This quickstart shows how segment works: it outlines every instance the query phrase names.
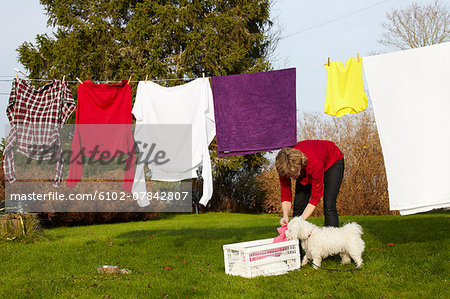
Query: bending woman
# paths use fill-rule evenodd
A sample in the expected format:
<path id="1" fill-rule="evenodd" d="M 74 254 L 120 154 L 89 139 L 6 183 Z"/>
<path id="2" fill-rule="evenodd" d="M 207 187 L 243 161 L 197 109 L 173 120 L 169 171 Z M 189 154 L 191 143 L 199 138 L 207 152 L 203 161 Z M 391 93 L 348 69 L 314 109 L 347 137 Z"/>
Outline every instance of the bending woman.
<path id="1" fill-rule="evenodd" d="M 339 223 L 336 205 L 336 201 L 343 177 L 344 169 L 344 156 L 340 149 L 331 141 L 319 140 L 306 140 L 298 143 L 293 147 L 282 148 L 277 155 L 275 165 L 279 175 L 281 190 L 281 195 L 283 218 L 279 221 L 282 226 L 287 225 L 289 221 L 289 217 L 292 203 L 291 182 L 291 178 L 296 180 L 293 216 L 302 216 L 305 220 L 308 219 L 315 209 L 320 200 L 323 200 L 323 205 L 325 221 L 324 225 L 338 227 Z"/>

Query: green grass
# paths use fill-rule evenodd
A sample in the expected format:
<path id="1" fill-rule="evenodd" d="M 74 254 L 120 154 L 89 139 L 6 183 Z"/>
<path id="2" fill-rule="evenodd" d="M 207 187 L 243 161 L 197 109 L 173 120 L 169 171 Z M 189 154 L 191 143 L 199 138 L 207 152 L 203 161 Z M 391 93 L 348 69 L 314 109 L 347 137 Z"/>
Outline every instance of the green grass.
<path id="1" fill-rule="evenodd" d="M 0 297 L 19 298 L 30 296 L 37 298 L 59 297 L 112 298 L 151 297 L 211 297 L 282 298 L 303 296 L 315 298 L 382 298 L 449 298 L 449 268 L 449 230 L 450 218 L 448 213 L 439 213 L 409 216 L 357 216 L 340 217 L 341 223 L 355 221 L 362 225 L 366 244 L 363 269 L 352 272 L 333 272 L 322 270 L 313 270 L 311 265 L 285 275 L 249 279 L 225 275 L 222 248 L 223 244 L 273 237 L 277 235 L 278 217 L 271 215 L 257 215 L 216 213 L 200 214 L 168 215 L 162 219 L 151 221 L 52 229 L 44 231 L 46 239 L 33 243 L 10 241 L 0 241 L 2 256 L 0 263 Z M 95 269 L 100 265 L 118 265 L 131 270 L 132 274 L 108 275 L 98 275 Z M 355 264 L 342 266 L 338 257 L 336 260 L 325 260 L 322 265 L 326 268 L 351 269 Z M 323 218 L 312 218 L 313 223 L 323 225 Z M 395 243 L 392 247 L 387 243 Z"/>

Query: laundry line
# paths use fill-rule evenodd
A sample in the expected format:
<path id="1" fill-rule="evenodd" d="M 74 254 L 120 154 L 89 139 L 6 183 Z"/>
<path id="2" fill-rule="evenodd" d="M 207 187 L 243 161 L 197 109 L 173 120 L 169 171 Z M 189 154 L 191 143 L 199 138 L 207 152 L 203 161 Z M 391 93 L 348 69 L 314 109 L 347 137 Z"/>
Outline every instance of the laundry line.
<path id="1" fill-rule="evenodd" d="M 176 78 L 171 78 L 151 79 L 147 81 L 148 77 L 144 80 L 129 80 L 130 83 L 149 82 L 153 82 L 176 81 L 189 81 L 201 78 L 209 78 L 214 77 L 210 76 L 208 77 L 196 77 L 190 78 L 192 77 Z M 298 67 L 292 66 L 297 70 L 303 70 L 316 67 L 322 67 L 327 62 L 324 58 L 324 62 L 319 64 L 315 63 L 316 64 L 303 65 Z M 25 77 L 25 80 L 41 82 L 50 82 L 54 79 L 46 79 L 38 78 L 34 79 L 32 78 L 28 78 L 23 72 L 19 71 L 22 75 L 22 77 Z M 14 75 L 9 76 L 5 75 L 0 75 L 0 78 L 11 78 L 9 79 L 0 79 L 0 82 L 11 82 L 17 77 Z M 95 83 L 121 83 L 122 80 L 118 81 L 112 80 L 89 80 Z M 82 80 L 64 80 L 64 82 L 73 83 L 78 83 Z M 9 91 L 8 93 L 0 92 L 0 96 L 8 96 L 10 95 Z M 359 56 L 362 60 L 364 57 Z M 328 61 L 329 62 L 330 57 L 328 57 Z M 288 67 L 283 67 L 286 68 Z"/>
<path id="2" fill-rule="evenodd" d="M 166 78 L 147 80 L 130 80 L 129 83 L 150 82 L 175 81 L 188 81 L 197 79 L 203 77 L 195 77 L 193 78 Z M 118 80 L 89 80 L 95 83 L 121 83 L 122 81 L 123 80 L 116 81 Z M 26 78 L 24 80 L 32 81 L 47 82 L 51 82 L 56 79 L 48 79 L 36 78 L 36 79 L 24 77 Z M 11 76 L 10 79 L 0 79 L 0 82 L 10 82 L 16 78 L 15 76 Z M 75 80 L 64 80 L 64 82 L 73 83 L 79 83 L 79 81 Z M 0 76 L 1 77 L 8 77 L 6 76 Z"/>
<path id="3" fill-rule="evenodd" d="M 130 80 L 130 83 L 148 82 L 149 81 L 153 82 L 172 81 L 189 81 L 201 78 L 220 77 L 212 75 L 214 76 L 193 77 L 175 78 L 148 79 L 148 77 L 144 80 Z M 301 70 L 316 67 L 320 67 L 328 62 L 325 58 L 323 63 L 318 63 L 306 65 L 298 66 L 284 66 L 280 69 L 289 68 L 294 68 L 297 70 Z M 24 73 L 19 71 L 26 80 L 32 81 L 49 82 L 53 81 L 53 79 L 32 78 L 28 78 Z M 10 82 L 17 77 L 15 75 L 0 75 L 0 78 L 11 78 L 9 79 L 0 79 L 0 82 Z M 123 80 L 116 81 L 118 80 L 89 80 L 95 83 L 121 83 Z M 79 80 L 64 80 L 64 82 L 73 83 L 79 83 Z M 359 56 L 358 58 L 362 59 L 366 57 Z M 235 74 L 229 74 L 232 75 L 237 75 Z M 328 61 L 330 58 L 328 56 Z"/>
<path id="4" fill-rule="evenodd" d="M 188 77 L 184 78 L 166 78 L 147 80 L 143 81 L 137 80 L 129 80 L 129 83 L 150 82 L 154 82 L 175 81 L 189 81 L 197 79 L 202 78 L 202 77 L 195 77 L 193 78 Z M 24 80 L 40 82 L 51 82 L 55 79 L 46 79 L 38 78 L 34 79 L 24 76 L 25 78 Z M 112 80 L 89 80 L 95 83 L 121 83 L 123 80 L 118 81 Z M 15 78 L 16 80 L 16 76 L 0 76 L 1 77 L 3 78 L 8 77 L 12 79 L 0 79 L 0 82 L 12 82 Z M 79 83 L 82 81 L 74 80 L 64 80 L 64 82 L 73 83 Z M 0 92 L 0 96 L 9 96 L 10 94 L 11 93 Z"/>
<path id="5" fill-rule="evenodd" d="M 214 76 L 206 76 L 208 77 L 196 77 L 174 78 L 164 78 L 158 79 L 140 80 L 130 80 L 129 83 L 149 82 L 153 82 L 176 81 L 189 81 L 202 78 L 209 78 Z M 299 67 L 291 66 L 297 69 L 295 70 L 300 70 L 315 67 L 323 66 L 323 64 L 312 64 L 310 65 L 304 65 Z M 44 82 L 50 82 L 54 79 L 29 78 L 25 75 L 21 76 L 26 78 L 24 80 Z M 0 75 L 0 78 L 10 78 L 8 79 L 0 79 L 0 82 L 10 82 L 17 77 L 14 75 Z M 89 80 L 95 83 L 121 83 L 122 80 L 117 81 L 115 80 Z M 64 80 L 64 82 L 73 83 L 79 83 L 79 80 Z M 287 68 L 286 66 L 282 68 Z"/>

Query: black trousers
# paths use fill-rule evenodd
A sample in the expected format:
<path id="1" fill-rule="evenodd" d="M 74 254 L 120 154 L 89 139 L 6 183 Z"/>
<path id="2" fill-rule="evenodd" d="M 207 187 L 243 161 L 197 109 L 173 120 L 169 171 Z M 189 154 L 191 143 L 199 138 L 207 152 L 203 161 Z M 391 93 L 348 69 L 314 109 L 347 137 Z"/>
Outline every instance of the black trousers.
<path id="1" fill-rule="evenodd" d="M 324 225 L 329 226 L 339 227 L 339 221 L 336 206 L 336 201 L 344 174 L 344 158 L 338 161 L 324 173 L 324 184 L 323 205 L 325 222 Z M 303 212 L 309 202 L 311 194 L 311 184 L 303 185 L 297 180 L 296 182 L 293 212 L 294 217 L 302 215 Z"/>

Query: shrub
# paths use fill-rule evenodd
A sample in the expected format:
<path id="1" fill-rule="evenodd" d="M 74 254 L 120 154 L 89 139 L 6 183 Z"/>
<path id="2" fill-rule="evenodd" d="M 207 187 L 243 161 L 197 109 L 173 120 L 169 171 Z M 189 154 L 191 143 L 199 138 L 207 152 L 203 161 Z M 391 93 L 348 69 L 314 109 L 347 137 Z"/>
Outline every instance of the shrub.
<path id="1" fill-rule="evenodd" d="M 37 214 L 43 227 L 71 226 L 82 225 L 100 224 L 124 222 L 134 221 L 149 220 L 159 218 L 159 213 L 145 212 L 41 212 Z"/>
<path id="2" fill-rule="evenodd" d="M 251 154 L 249 155 L 236 156 L 231 159 L 227 158 L 221 158 L 223 163 L 232 162 L 237 164 L 237 166 L 231 167 L 217 167 L 217 163 L 214 168 L 214 191 L 211 199 L 206 208 L 201 207 L 201 210 L 212 211 L 243 212 L 243 213 L 258 212 L 262 212 L 262 205 L 265 197 L 261 182 L 258 178 L 264 167 L 268 161 L 264 158 L 262 154 Z"/>
<path id="3" fill-rule="evenodd" d="M 42 238 L 42 231 L 37 215 L 32 213 L 26 214 L 12 214 L 4 215 L 0 216 L 0 240 L 23 240 L 21 239 L 32 240 Z"/>

